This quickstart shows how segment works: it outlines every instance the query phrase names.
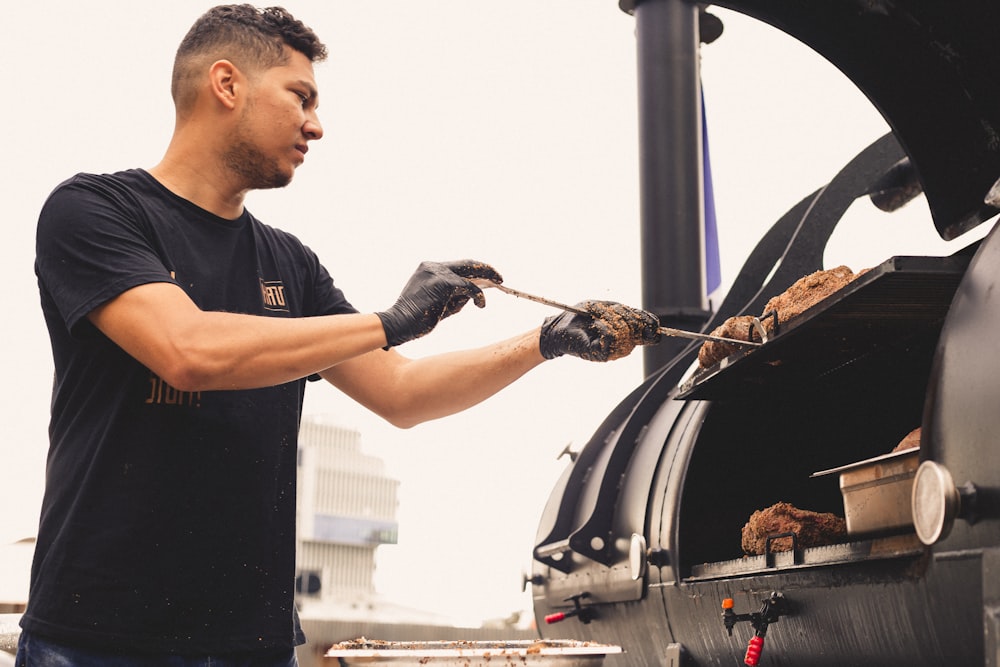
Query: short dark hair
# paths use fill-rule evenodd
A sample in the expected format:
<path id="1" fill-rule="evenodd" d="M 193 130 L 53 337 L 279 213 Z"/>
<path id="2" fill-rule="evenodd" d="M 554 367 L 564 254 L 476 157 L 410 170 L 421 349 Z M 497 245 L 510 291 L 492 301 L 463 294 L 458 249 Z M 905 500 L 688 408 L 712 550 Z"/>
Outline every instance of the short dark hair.
<path id="1" fill-rule="evenodd" d="M 197 20 L 181 42 L 175 57 L 171 88 L 171 93 L 178 108 L 186 105 L 194 96 L 190 84 L 202 71 L 202 67 L 220 59 L 228 59 L 239 67 L 250 69 L 267 69 L 287 62 L 285 45 L 303 54 L 312 62 L 321 62 L 327 58 L 327 49 L 312 30 L 281 7 L 258 8 L 248 4 L 216 6 L 210 9 Z"/>

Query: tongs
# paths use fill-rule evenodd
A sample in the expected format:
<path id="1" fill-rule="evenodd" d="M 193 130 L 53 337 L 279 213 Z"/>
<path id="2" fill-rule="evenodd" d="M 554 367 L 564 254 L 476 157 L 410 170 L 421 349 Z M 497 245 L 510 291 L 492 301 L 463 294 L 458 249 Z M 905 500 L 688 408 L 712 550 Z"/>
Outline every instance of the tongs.
<path id="1" fill-rule="evenodd" d="M 553 300 L 514 289 L 502 284 L 485 279 L 473 279 L 474 283 L 481 288 L 495 288 L 504 293 L 565 311 L 577 314 L 592 316 L 588 311 Z M 657 330 L 661 335 L 707 341 L 712 341 L 747 347 L 756 347 L 763 344 L 759 342 L 734 339 L 661 326 Z"/>

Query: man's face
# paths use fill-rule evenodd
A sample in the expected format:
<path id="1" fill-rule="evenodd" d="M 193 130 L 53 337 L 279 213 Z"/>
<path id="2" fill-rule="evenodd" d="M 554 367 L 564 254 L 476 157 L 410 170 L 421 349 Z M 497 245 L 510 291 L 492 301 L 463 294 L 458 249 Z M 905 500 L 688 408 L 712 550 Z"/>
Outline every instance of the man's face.
<path id="1" fill-rule="evenodd" d="M 283 187 L 291 181 L 295 168 L 304 161 L 308 142 L 322 137 L 323 132 L 316 112 L 318 104 L 317 91 L 312 64 L 306 56 L 286 47 L 290 59 L 287 64 L 274 67 L 258 73 L 249 79 L 249 89 L 229 146 L 224 155 L 226 165 L 244 180 L 245 189 L 262 189 Z"/>

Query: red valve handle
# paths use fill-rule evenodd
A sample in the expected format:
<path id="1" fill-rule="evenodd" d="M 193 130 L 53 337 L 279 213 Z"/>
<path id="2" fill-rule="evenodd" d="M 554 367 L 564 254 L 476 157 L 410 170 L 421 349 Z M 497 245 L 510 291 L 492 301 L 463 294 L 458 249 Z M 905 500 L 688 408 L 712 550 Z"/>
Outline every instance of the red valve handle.
<path id="1" fill-rule="evenodd" d="M 755 635 L 750 639 L 745 656 L 744 663 L 750 667 L 757 667 L 763 649 L 764 637 Z"/>
<path id="2" fill-rule="evenodd" d="M 563 612 L 558 612 L 545 616 L 545 623 L 550 624 L 556 623 L 562 621 L 566 618 L 566 614 Z"/>

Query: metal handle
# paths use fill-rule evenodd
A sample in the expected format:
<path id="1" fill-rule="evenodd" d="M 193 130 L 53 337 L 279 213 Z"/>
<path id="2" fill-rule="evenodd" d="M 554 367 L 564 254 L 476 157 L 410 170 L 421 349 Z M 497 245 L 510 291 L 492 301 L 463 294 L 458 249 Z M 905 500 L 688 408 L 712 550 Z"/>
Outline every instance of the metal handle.
<path id="1" fill-rule="evenodd" d="M 543 297 L 531 294 L 508 287 L 502 284 L 483 279 L 473 279 L 474 283 L 481 288 L 495 288 L 506 294 L 521 298 L 576 314 L 591 315 L 588 311 Z M 699 340 L 721 342 L 733 345 L 753 347 L 762 345 L 762 343 L 733 339 L 661 326 L 657 330 L 661 335 Z"/>

